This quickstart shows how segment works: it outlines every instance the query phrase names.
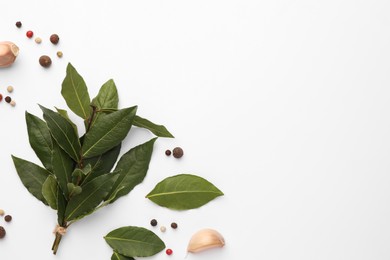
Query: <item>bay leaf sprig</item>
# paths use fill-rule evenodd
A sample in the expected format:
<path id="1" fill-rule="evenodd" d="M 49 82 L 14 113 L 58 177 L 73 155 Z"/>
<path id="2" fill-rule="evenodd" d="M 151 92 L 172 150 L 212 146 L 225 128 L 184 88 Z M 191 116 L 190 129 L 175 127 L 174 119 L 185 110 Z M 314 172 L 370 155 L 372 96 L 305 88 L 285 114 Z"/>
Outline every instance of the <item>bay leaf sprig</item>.
<path id="1" fill-rule="evenodd" d="M 52 251 L 56 254 L 62 238 L 66 230 L 70 225 L 127 194 L 137 185 L 141 183 L 147 174 L 153 151 L 154 144 L 158 137 L 174 137 L 164 126 L 154 123 L 137 115 L 137 106 L 131 106 L 123 109 L 118 108 L 119 98 L 116 86 L 112 78 L 103 84 L 96 97 L 91 100 L 86 83 L 82 77 L 73 66 L 69 63 L 66 70 L 66 75 L 62 83 L 61 93 L 69 109 L 83 120 L 85 127 L 85 133 L 80 136 L 77 128 L 77 124 L 70 119 L 66 110 L 58 108 L 54 110 L 40 105 L 44 120 L 27 112 L 25 116 L 30 145 L 41 162 L 43 166 L 38 165 L 15 156 L 12 157 L 16 170 L 23 184 L 31 194 L 43 203 L 57 211 L 57 226 Z M 125 255 L 138 256 L 155 254 L 166 246 L 153 232 L 134 227 L 123 230 L 119 229 L 106 236 L 106 242 L 124 250 L 114 251 L 113 259 L 132 259 Z M 147 129 L 156 136 L 148 141 L 132 148 L 121 156 L 118 161 L 122 142 L 128 136 L 132 126 L 141 127 Z M 146 238 L 150 239 L 150 248 L 146 249 L 140 244 Z M 114 238 L 119 235 L 130 238 L 125 241 L 119 241 Z M 131 243 L 133 251 L 126 249 L 126 243 Z"/>

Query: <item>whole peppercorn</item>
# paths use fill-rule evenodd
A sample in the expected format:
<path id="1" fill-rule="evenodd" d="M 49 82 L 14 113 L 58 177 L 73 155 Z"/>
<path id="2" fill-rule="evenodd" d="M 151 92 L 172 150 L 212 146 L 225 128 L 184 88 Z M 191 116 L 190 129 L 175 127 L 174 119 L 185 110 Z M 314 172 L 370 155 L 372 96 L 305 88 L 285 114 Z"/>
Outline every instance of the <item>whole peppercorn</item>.
<path id="1" fill-rule="evenodd" d="M 10 103 L 10 105 L 14 107 L 15 105 L 16 107 L 16 103 L 15 100 L 12 100 Z"/>
<path id="2" fill-rule="evenodd" d="M 166 231 L 166 227 L 165 226 L 161 226 L 160 229 L 161 232 L 165 232 Z"/>
<path id="3" fill-rule="evenodd" d="M 166 252 L 167 255 L 171 255 L 173 253 L 172 249 L 167 249 Z"/>
<path id="4" fill-rule="evenodd" d="M 171 151 L 170 150 L 166 150 L 165 153 L 168 157 L 169 156 L 171 155 Z"/>
<path id="5" fill-rule="evenodd" d="M 172 221 L 171 226 L 174 230 L 175 229 L 178 227 L 177 223 L 173 222 Z"/>
<path id="6" fill-rule="evenodd" d="M 7 214 L 4 218 L 5 221 L 8 222 L 12 221 L 12 216 L 8 215 Z"/>
<path id="7" fill-rule="evenodd" d="M 17 28 L 21 28 L 22 24 L 20 21 L 17 21 L 15 25 L 16 25 Z"/>
<path id="8" fill-rule="evenodd" d="M 0 94 L 0 102 L 1 102 L 3 98 L 2 94 Z"/>
<path id="9" fill-rule="evenodd" d="M 34 34 L 33 31 L 30 30 L 26 32 L 26 36 L 29 38 L 32 38 Z"/>
<path id="10" fill-rule="evenodd" d="M 62 58 L 63 56 L 63 52 L 59 51 L 57 51 L 56 55 L 57 53 L 57 57 Z"/>
<path id="11" fill-rule="evenodd" d="M 12 99 L 10 98 L 12 97 L 6 96 L 5 99 L 6 102 L 9 103 L 10 103 Z"/>
<path id="12" fill-rule="evenodd" d="M 3 209 L 0 209 L 0 216 L 3 216 L 5 213 Z"/>
<path id="13" fill-rule="evenodd" d="M 52 62 L 50 57 L 46 55 L 42 55 L 39 59 L 39 62 L 41 66 L 46 68 L 50 67 Z"/>
<path id="14" fill-rule="evenodd" d="M 6 232 L 4 228 L 5 227 L 0 226 L 0 239 L 4 238 L 6 234 Z"/>
<path id="15" fill-rule="evenodd" d="M 176 158 L 180 158 L 182 157 L 184 153 L 182 148 L 178 147 L 175 147 L 173 150 L 173 156 Z"/>
<path id="16" fill-rule="evenodd" d="M 42 43 L 42 39 L 40 37 L 36 37 L 38 38 L 35 38 L 35 42 L 38 44 Z"/>
<path id="17" fill-rule="evenodd" d="M 157 224 L 157 220 L 156 219 L 152 219 L 150 223 L 152 226 L 156 226 Z"/>
<path id="18" fill-rule="evenodd" d="M 8 85 L 7 90 L 9 93 L 13 92 L 14 89 L 13 86 L 9 86 Z"/>
<path id="19" fill-rule="evenodd" d="M 50 37 L 50 42 L 54 44 L 58 44 L 59 40 L 59 36 L 56 34 L 52 34 Z"/>

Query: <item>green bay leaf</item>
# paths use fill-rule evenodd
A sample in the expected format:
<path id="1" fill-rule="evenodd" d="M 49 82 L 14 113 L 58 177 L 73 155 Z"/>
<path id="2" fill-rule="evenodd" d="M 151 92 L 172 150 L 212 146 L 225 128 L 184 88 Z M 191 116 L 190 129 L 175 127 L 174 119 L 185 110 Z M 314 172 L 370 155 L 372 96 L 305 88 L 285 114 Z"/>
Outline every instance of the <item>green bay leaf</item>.
<path id="1" fill-rule="evenodd" d="M 155 203 L 161 206 L 176 210 L 186 210 L 200 207 L 219 196 L 224 195 L 221 191 L 211 183 L 202 177 L 190 174 L 179 174 L 165 179 L 158 183 L 155 187 L 146 197 Z"/>
<path id="2" fill-rule="evenodd" d="M 132 257 L 127 257 L 122 255 L 117 252 L 114 251 L 111 257 L 111 260 L 134 260 L 134 258 Z"/>
<path id="3" fill-rule="evenodd" d="M 69 116 L 67 111 L 66 110 L 55 107 L 58 113 L 62 116 L 72 125 L 74 129 L 76 134 L 78 135 L 78 129 L 75 123 L 72 122 Z"/>
<path id="4" fill-rule="evenodd" d="M 107 195 L 106 200 L 110 200 L 110 203 L 112 203 L 120 197 L 126 195 L 137 185 L 142 182 L 146 175 L 149 167 L 149 165 L 153 151 L 153 147 L 155 142 L 157 138 L 154 138 L 149 141 L 135 147 L 131 149 L 121 157 L 115 168 L 115 171 L 120 171 L 119 177 L 113 187 L 109 194 Z"/>
<path id="5" fill-rule="evenodd" d="M 58 198 L 57 199 L 58 193 L 58 185 L 56 179 L 51 175 L 49 175 L 43 184 L 42 189 L 42 194 L 44 198 L 45 198 L 49 205 L 52 209 L 57 210 L 57 206 Z"/>
<path id="6" fill-rule="evenodd" d="M 57 195 L 57 220 L 59 225 L 61 226 L 65 226 L 65 212 L 67 204 L 67 201 L 63 193 L 59 187 Z"/>
<path id="7" fill-rule="evenodd" d="M 108 233 L 104 238 L 109 245 L 115 251 L 124 256 L 131 257 L 146 257 L 154 255 L 162 251 L 165 247 L 164 243 L 156 234 L 149 230 L 141 227 L 128 226 L 116 229 Z"/>
<path id="8" fill-rule="evenodd" d="M 46 205 L 48 205 L 47 201 L 42 194 L 42 188 L 43 184 L 46 180 L 46 178 L 51 174 L 47 170 L 33 163 L 14 156 L 12 156 L 13 161 L 17 172 L 23 184 L 31 194 Z"/>
<path id="9" fill-rule="evenodd" d="M 83 143 L 82 149 L 84 158 L 89 158 L 100 155 L 111 149 L 120 143 L 127 135 L 130 130 L 137 108 L 137 106 L 128 108 L 122 109 L 107 115 L 98 120 L 90 130 L 85 136 Z"/>
<path id="10" fill-rule="evenodd" d="M 79 153 L 81 149 L 81 147 L 77 133 L 75 133 L 73 126 L 61 115 L 53 111 L 42 106 L 40 106 L 43 112 L 43 116 L 53 137 L 62 149 L 69 154 L 69 155 L 74 161 L 78 162 L 80 155 Z"/>
<path id="11" fill-rule="evenodd" d="M 111 189 L 118 177 L 118 174 L 107 174 L 96 178 L 85 185 L 82 189 L 81 193 L 72 197 L 69 201 L 66 209 L 65 216 L 66 221 L 78 220 L 94 211 L 96 207 L 100 204 Z"/>
<path id="12" fill-rule="evenodd" d="M 92 105 L 96 106 L 98 110 L 103 109 L 110 108 L 114 108 L 114 109 L 118 108 L 118 104 L 119 100 L 117 89 L 115 83 L 112 79 L 111 79 L 104 83 L 100 89 L 98 94 L 92 101 Z"/>
<path id="13" fill-rule="evenodd" d="M 91 115 L 90 99 L 87 87 L 85 81 L 72 65 L 73 64 L 69 63 L 66 70 L 66 76 L 62 83 L 62 88 L 61 93 L 65 100 L 69 108 L 77 115 L 84 119 L 86 119 Z"/>
<path id="14" fill-rule="evenodd" d="M 74 162 L 66 152 L 55 142 L 54 142 L 52 158 L 53 172 L 57 179 L 58 183 L 59 186 L 66 197 L 70 194 L 68 192 L 67 185 L 70 181 L 71 183 L 72 172 L 75 164 Z"/>
<path id="15" fill-rule="evenodd" d="M 31 146 L 35 153 L 42 163 L 47 170 L 52 171 L 51 156 L 53 146 L 50 132 L 48 127 L 46 123 L 41 119 L 31 114 L 26 111 L 25 116 L 26 121 L 29 140 Z"/>
<path id="16" fill-rule="evenodd" d="M 144 128 L 150 131 L 157 136 L 160 137 L 174 138 L 174 136 L 167 130 L 165 126 L 161 125 L 158 125 L 148 120 L 136 115 L 133 122 L 133 125 L 137 127 Z"/>

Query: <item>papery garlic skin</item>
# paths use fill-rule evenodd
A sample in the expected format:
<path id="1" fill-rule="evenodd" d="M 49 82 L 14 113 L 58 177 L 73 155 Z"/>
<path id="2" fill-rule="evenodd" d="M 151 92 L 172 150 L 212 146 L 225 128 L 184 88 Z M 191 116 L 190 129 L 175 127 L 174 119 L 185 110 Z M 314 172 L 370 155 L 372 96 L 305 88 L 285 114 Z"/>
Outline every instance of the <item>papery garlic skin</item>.
<path id="1" fill-rule="evenodd" d="M 202 229 L 194 234 L 191 238 L 187 248 L 187 251 L 191 253 L 196 253 L 209 249 L 218 247 L 222 247 L 225 245 L 225 241 L 222 235 L 217 231 L 213 229 Z"/>
<path id="2" fill-rule="evenodd" d="M 8 41 L 3 41 L 5 42 L 0 42 L 0 67 L 7 67 L 11 66 L 14 62 L 19 53 L 19 49 L 17 45 L 13 43 Z"/>

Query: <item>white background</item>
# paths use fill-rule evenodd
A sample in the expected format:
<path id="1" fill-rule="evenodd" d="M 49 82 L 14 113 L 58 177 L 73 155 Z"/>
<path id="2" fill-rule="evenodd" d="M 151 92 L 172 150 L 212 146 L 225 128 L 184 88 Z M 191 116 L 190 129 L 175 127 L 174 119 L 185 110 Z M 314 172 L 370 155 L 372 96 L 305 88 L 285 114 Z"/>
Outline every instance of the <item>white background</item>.
<path id="1" fill-rule="evenodd" d="M 1 0 L 0 39 L 13 41 L 21 48 L 20 55 L 12 68 L 0 70 L 0 93 L 6 94 L 6 86 L 13 85 L 15 90 L 12 96 L 18 104 L 13 108 L 4 102 L 0 103 L 1 140 L 0 153 L 0 207 L 15 218 L 11 223 L 0 222 L 8 231 L 7 238 L 0 241 L 0 260 L 27 259 L 51 260 L 110 259 L 111 250 L 102 237 L 115 228 L 131 225 L 153 229 L 175 253 L 170 256 L 161 253 L 148 259 L 185 259 L 188 240 L 197 229 L 209 227 L 219 230 L 226 238 L 226 247 L 196 255 L 187 255 L 188 260 L 283 259 L 341 259 L 390 259 L 390 163 L 390 15 L 390 2 L 383 0 L 339 0 L 317 1 L 308 0 L 236 1 L 225 0 L 169 1 L 89 1 L 63 0 L 9 1 Z M 68 61 L 72 63 L 84 78 L 93 98 L 104 82 L 111 78 L 116 82 L 120 96 L 120 107 L 139 105 L 138 114 L 167 127 L 177 138 L 157 140 L 147 178 L 126 197 L 73 225 L 63 239 L 57 257 L 51 254 L 52 233 L 56 219 L 55 213 L 29 194 L 16 175 L 10 155 L 14 155 L 39 163 L 29 145 L 24 119 L 25 111 L 42 116 L 37 105 L 66 107 L 59 91 Z M 159 180 L 180 173 L 193 173 L 208 179 L 226 194 L 199 209 L 181 212 L 161 208 L 144 198 Z M 146 131 L 133 128 L 122 149 L 122 153 L 153 136 Z M 164 150 L 182 146 L 186 154 L 179 160 L 164 155 Z M 37 63 L 41 54 L 51 55 L 53 62 L 52 68 L 44 69 Z M 149 222 L 153 218 L 169 228 L 165 234 L 149 226 Z M 24 35 L 29 28 L 44 40 L 40 46 Z M 53 32 L 61 35 L 58 46 L 51 45 L 48 39 Z M 174 231 L 168 227 L 175 220 L 180 226 Z M 54 54 L 60 49 L 65 56 L 59 60 Z M 14 25 L 19 20 L 24 23 L 20 30 Z M 81 126 L 81 121 L 72 113 L 72 118 Z"/>

